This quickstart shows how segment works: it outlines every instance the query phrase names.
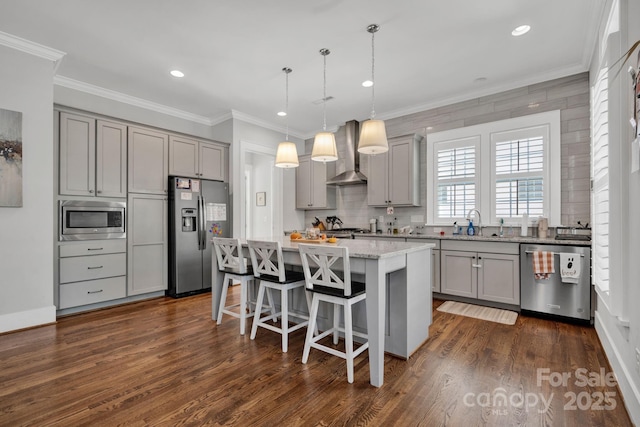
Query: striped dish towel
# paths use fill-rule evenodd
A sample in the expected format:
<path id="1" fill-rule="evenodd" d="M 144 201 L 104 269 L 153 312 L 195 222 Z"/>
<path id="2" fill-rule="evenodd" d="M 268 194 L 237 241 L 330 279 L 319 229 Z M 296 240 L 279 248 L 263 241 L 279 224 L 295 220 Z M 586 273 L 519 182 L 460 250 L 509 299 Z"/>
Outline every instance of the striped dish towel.
<path id="1" fill-rule="evenodd" d="M 555 273 L 554 266 L 554 253 L 546 251 L 535 251 L 533 254 L 533 269 L 535 280 L 549 279 L 550 273 Z"/>

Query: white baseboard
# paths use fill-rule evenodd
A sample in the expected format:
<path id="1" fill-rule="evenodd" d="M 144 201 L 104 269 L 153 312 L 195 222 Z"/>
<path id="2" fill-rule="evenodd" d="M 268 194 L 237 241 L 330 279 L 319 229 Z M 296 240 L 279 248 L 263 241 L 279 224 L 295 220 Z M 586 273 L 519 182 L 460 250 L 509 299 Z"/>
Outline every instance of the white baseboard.
<path id="1" fill-rule="evenodd" d="M 631 380 L 634 376 L 633 371 L 629 371 L 608 329 L 606 324 L 601 317 L 599 312 L 595 311 L 595 328 L 606 355 L 618 382 L 618 386 L 622 394 L 627 411 L 634 425 L 640 425 L 640 392 L 637 387 L 635 382 Z M 618 404 L 623 403 L 618 400 Z"/>
<path id="2" fill-rule="evenodd" d="M 0 333 L 12 331 L 56 322 L 56 307 L 52 305 L 50 306 L 8 314 L 0 315 Z"/>

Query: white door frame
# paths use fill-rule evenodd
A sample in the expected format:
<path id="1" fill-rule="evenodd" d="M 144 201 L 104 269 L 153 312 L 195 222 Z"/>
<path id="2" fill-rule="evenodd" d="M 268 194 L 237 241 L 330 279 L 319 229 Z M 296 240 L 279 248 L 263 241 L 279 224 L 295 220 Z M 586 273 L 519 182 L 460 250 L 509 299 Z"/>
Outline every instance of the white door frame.
<path id="1" fill-rule="evenodd" d="M 273 236 L 279 236 L 283 235 L 283 203 L 282 199 L 283 179 L 282 168 L 275 168 L 275 160 L 277 148 L 262 145 L 243 140 L 240 140 L 240 170 L 242 170 L 242 176 L 244 179 L 244 169 L 246 162 L 246 153 L 253 153 L 272 157 L 272 187 L 268 196 L 273 202 Z M 239 185 L 240 193 L 237 200 L 234 200 L 234 206 L 240 206 L 239 218 L 240 224 L 239 230 L 241 238 L 246 238 L 245 227 L 247 216 L 245 205 L 246 195 L 244 180 L 242 180 L 242 185 Z"/>

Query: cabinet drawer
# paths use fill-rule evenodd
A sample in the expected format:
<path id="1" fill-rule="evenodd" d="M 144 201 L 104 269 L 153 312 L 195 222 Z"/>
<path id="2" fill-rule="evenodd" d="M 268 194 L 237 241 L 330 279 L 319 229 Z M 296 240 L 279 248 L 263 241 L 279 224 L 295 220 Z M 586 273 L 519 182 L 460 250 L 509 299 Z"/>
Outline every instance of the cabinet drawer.
<path id="1" fill-rule="evenodd" d="M 76 282 L 118 276 L 122 276 L 126 275 L 126 253 L 120 253 L 116 254 L 112 254 L 89 256 L 60 258 L 60 283 Z"/>
<path id="2" fill-rule="evenodd" d="M 115 277 L 65 284 L 60 285 L 60 290 L 59 309 L 62 309 L 90 304 L 126 297 L 126 276 Z"/>
<path id="3" fill-rule="evenodd" d="M 441 240 L 441 249 L 446 250 L 464 251 L 473 252 L 483 252 L 503 254 L 519 255 L 519 243 L 513 242 L 500 242 L 476 240 L 473 241 L 460 239 L 462 240 Z"/>
<path id="4" fill-rule="evenodd" d="M 126 252 L 126 239 L 115 239 L 111 240 L 99 240 L 87 242 L 72 242 L 59 245 L 59 254 L 60 258 L 69 257 L 106 254 Z"/>

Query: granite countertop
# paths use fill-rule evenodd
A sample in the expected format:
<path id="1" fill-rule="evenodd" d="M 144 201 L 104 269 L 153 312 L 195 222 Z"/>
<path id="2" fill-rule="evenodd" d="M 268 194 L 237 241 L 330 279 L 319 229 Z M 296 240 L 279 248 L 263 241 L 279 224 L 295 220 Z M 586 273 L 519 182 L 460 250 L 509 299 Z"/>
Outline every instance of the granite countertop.
<path id="1" fill-rule="evenodd" d="M 407 238 L 418 239 L 456 240 L 473 241 L 488 241 L 510 243 L 524 243 L 539 244 L 560 245 L 583 246 L 591 246 L 591 241 L 577 240 L 556 240 L 553 238 L 547 238 L 543 239 L 534 237 L 527 237 L 515 236 L 509 237 L 487 236 L 478 236 L 456 235 L 447 234 L 443 235 L 435 234 L 397 234 L 363 233 L 359 233 L 355 236 L 372 237 L 396 238 L 403 239 Z"/>
<path id="2" fill-rule="evenodd" d="M 348 248 L 350 257 L 359 258 L 380 259 L 419 251 L 436 246 L 432 243 L 396 241 L 384 240 L 373 240 L 369 239 L 365 240 L 343 239 L 339 238 L 336 243 L 308 243 L 316 245 L 343 246 Z M 288 236 L 275 239 L 271 238 L 262 240 L 279 241 L 284 251 L 298 251 L 300 243 L 305 243 L 304 241 L 300 242 L 292 240 Z"/>

